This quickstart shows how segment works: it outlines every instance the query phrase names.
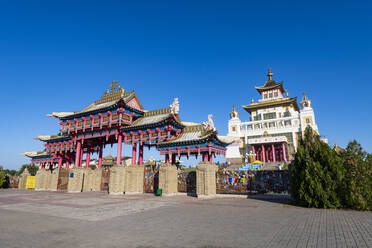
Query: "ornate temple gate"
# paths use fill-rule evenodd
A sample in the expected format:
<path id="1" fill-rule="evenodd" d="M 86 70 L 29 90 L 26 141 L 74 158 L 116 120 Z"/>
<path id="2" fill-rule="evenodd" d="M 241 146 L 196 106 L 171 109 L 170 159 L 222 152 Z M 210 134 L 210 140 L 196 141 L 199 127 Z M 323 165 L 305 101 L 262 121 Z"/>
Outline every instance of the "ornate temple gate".
<path id="1" fill-rule="evenodd" d="M 145 167 L 144 172 L 144 192 L 147 193 L 155 193 L 158 188 L 159 182 L 159 167 L 155 167 L 149 166 L 151 167 Z"/>
<path id="2" fill-rule="evenodd" d="M 44 143 L 44 150 L 35 152 L 25 152 L 25 156 L 30 157 L 32 162 L 46 169 L 45 167 L 71 170 L 70 176 L 65 170 L 58 179 L 58 189 L 66 189 L 71 192 L 89 191 L 110 190 L 110 169 L 105 169 L 102 163 L 103 149 L 108 145 L 117 144 L 116 162 L 116 166 L 123 166 L 122 159 L 123 144 L 132 146 L 131 153 L 131 165 L 123 176 L 125 192 L 131 193 L 154 192 L 159 188 L 159 168 L 150 166 L 144 168 L 144 147 L 155 147 L 164 157 L 165 165 L 177 166 L 177 158 L 195 156 L 196 159 L 201 156 L 204 163 L 213 164 L 213 157 L 226 153 L 226 147 L 229 143 L 220 139 L 214 126 L 212 115 L 208 115 L 208 121 L 201 123 L 182 122 L 179 115 L 179 105 L 178 98 L 175 98 L 172 104 L 165 108 L 152 110 L 145 110 L 136 95 L 135 91 L 126 91 L 113 81 L 107 91 L 98 99 L 80 111 L 68 112 L 53 112 L 50 116 L 59 120 L 61 131 L 55 135 L 41 135 L 37 138 Z M 181 192 L 196 194 L 196 172 L 192 170 L 182 175 L 185 180 L 177 185 L 174 167 L 171 171 L 172 177 L 172 190 L 168 190 L 173 194 L 178 185 Z M 90 172 L 91 155 L 97 155 L 97 166 L 99 171 Z M 163 192 L 167 191 L 168 187 L 163 186 Z M 70 169 L 70 162 L 75 165 Z M 65 178 L 70 178 L 67 184 Z M 101 175 L 101 179 L 94 180 Z"/>
<path id="3" fill-rule="evenodd" d="M 59 173 L 58 177 L 57 190 L 67 190 L 68 186 L 69 176 L 69 169 L 63 168 L 59 168 Z"/>
<path id="4" fill-rule="evenodd" d="M 108 191 L 109 187 L 110 179 L 110 169 L 109 167 L 105 167 L 102 169 L 101 186 L 101 191 Z"/>
<path id="5" fill-rule="evenodd" d="M 178 192 L 181 192 L 186 193 L 189 195 L 195 195 L 196 193 L 196 171 L 189 170 L 185 170 L 183 171 L 179 171 L 178 174 Z"/>

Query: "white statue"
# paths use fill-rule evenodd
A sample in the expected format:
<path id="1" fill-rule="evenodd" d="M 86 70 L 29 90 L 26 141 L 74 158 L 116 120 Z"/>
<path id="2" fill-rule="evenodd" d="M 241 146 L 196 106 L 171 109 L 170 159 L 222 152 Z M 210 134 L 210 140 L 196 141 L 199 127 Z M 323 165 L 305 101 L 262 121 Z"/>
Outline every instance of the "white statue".
<path id="1" fill-rule="evenodd" d="M 213 116 L 211 115 L 213 114 L 209 114 L 208 116 L 208 120 L 207 122 L 203 122 L 204 129 L 208 131 L 216 131 L 215 126 L 214 128 L 214 123 L 212 119 Z"/>
<path id="2" fill-rule="evenodd" d="M 179 103 L 178 98 L 175 98 L 172 104 L 170 106 L 172 115 L 173 114 L 178 114 L 179 112 Z"/>

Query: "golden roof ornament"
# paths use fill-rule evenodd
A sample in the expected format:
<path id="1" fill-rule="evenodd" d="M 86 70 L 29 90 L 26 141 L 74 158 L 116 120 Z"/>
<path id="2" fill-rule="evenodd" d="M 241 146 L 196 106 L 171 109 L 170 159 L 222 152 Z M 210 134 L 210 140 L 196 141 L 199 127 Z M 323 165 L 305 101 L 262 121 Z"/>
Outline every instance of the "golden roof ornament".
<path id="1" fill-rule="evenodd" d="M 102 95 L 101 99 L 96 101 L 95 104 L 98 104 L 106 102 L 111 101 L 117 100 L 123 97 L 124 97 L 125 90 L 122 88 L 120 86 L 116 80 L 112 81 L 109 88 L 107 88 L 107 91 Z"/>
<path id="2" fill-rule="evenodd" d="M 269 80 L 272 80 L 272 76 L 274 75 L 271 71 L 271 67 L 269 66 L 268 70 L 268 74 L 267 75 L 269 78 Z"/>
<path id="3" fill-rule="evenodd" d="M 231 114 L 230 112 L 230 117 L 231 119 L 235 118 L 239 118 L 239 113 L 236 108 L 235 104 L 233 104 L 233 108 Z"/>

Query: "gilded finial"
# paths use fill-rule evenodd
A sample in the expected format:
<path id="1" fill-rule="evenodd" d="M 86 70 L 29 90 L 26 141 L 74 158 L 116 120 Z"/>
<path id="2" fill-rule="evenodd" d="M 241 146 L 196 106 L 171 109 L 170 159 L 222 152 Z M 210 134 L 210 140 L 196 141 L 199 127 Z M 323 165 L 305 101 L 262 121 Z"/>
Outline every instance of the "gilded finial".
<path id="1" fill-rule="evenodd" d="M 269 80 L 272 80 L 272 76 L 274 75 L 271 71 L 271 67 L 269 67 L 268 70 L 268 74 L 267 75 L 269 78 Z"/>

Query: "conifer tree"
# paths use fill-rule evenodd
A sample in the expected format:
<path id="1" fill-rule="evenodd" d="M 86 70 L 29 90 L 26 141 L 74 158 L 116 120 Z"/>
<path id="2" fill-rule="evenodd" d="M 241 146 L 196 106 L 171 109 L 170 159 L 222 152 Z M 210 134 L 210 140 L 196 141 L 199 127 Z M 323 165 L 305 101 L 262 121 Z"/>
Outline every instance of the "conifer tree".
<path id="1" fill-rule="evenodd" d="M 340 200 L 340 196 L 342 193 L 342 185 L 344 174 L 342 160 L 333 149 L 332 149 L 325 143 L 321 141 L 319 135 L 312 130 L 311 127 L 307 127 L 304 134 L 304 137 L 300 140 L 295 157 L 293 169 L 291 171 L 291 179 L 292 197 L 298 204 L 309 207 L 326 208 L 339 208 L 343 205 Z"/>
<path id="2" fill-rule="evenodd" d="M 343 158 L 346 171 L 343 200 L 346 206 L 346 207 L 361 210 L 372 210 L 372 155 L 364 151 L 361 146 L 356 140 L 350 142 L 345 150 L 341 152 L 341 157 Z"/>

